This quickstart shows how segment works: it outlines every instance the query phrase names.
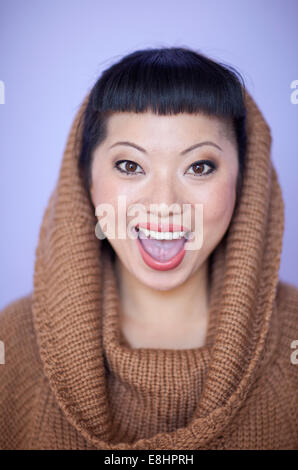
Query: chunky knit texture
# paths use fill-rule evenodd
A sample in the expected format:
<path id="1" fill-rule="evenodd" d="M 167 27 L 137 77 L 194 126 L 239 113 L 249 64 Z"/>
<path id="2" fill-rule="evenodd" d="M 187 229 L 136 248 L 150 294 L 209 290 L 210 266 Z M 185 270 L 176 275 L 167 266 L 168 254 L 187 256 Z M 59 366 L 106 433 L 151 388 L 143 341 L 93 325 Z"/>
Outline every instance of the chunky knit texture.
<path id="1" fill-rule="evenodd" d="M 5 344 L 5 364 L 0 364 L 0 449 L 294 449 L 298 449 L 298 365 L 291 361 L 291 343 L 298 338 L 298 287 L 279 280 L 279 270 L 284 224 L 284 206 L 276 172 L 271 161 L 271 134 L 268 126 L 251 96 L 246 92 L 248 146 L 242 193 L 227 233 L 209 258 L 211 286 L 209 319 L 206 343 L 201 348 L 180 350 L 140 348 L 135 350 L 126 343 L 119 326 L 120 305 L 113 260 L 95 234 L 96 218 L 94 209 L 84 189 L 77 170 L 77 160 L 81 141 L 79 119 L 87 103 L 88 95 L 78 110 L 68 138 L 57 183 L 51 196 L 42 221 L 36 254 L 33 292 L 9 304 L 0 314 L 0 338 Z"/>

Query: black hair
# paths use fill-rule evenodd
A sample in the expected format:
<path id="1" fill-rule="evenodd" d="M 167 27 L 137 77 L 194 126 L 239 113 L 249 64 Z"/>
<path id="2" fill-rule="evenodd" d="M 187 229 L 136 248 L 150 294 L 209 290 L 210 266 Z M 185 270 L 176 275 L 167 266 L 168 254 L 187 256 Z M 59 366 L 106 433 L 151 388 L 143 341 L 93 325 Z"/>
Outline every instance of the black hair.
<path id="1" fill-rule="evenodd" d="M 127 55 L 104 71 L 91 90 L 86 108 L 78 127 L 82 126 L 82 137 L 78 163 L 79 171 L 84 185 L 90 197 L 92 154 L 95 148 L 106 138 L 108 117 L 114 112 L 128 111 L 137 113 L 151 111 L 160 115 L 167 115 L 181 113 L 200 113 L 224 118 L 227 124 L 227 136 L 231 137 L 231 130 L 237 144 L 239 167 L 237 186 L 237 203 L 239 198 L 241 190 L 246 148 L 246 131 L 245 127 L 246 115 L 244 100 L 244 94 L 245 86 L 243 78 L 235 68 L 212 60 L 203 54 L 189 48 L 177 47 L 138 50 Z"/>

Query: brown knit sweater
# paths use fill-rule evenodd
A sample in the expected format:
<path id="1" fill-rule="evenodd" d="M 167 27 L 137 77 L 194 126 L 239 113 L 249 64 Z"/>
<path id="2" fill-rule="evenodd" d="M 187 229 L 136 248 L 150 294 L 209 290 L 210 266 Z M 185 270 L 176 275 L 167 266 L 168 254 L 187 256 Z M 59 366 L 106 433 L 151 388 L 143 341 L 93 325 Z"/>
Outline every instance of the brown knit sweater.
<path id="1" fill-rule="evenodd" d="M 0 339 L 4 344 L 4 364 L 0 364 L 0 449 L 298 449 L 298 366 L 293 359 L 292 341 L 298 340 L 298 287 L 279 280 L 279 270 L 284 224 L 284 206 L 276 172 L 271 161 L 271 138 L 270 129 L 252 98 L 246 94 L 248 147 L 242 194 L 227 233 L 210 257 L 211 289 L 209 319 L 206 343 L 201 348 L 181 350 L 155 349 L 132 349 L 125 341 L 119 327 L 120 306 L 113 261 L 95 234 L 96 216 L 78 175 L 77 161 L 80 144 L 79 118 L 87 103 L 87 96 L 78 111 L 69 135 L 58 180 L 43 217 L 36 254 L 33 292 L 9 304 L 0 314 Z"/>

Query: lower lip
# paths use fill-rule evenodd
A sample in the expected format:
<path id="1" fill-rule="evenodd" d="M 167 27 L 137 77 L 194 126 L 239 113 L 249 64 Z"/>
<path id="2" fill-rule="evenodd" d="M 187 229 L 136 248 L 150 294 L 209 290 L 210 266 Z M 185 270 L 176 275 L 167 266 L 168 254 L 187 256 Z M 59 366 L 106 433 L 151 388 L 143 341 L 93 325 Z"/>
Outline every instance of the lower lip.
<path id="1" fill-rule="evenodd" d="M 182 261 L 184 257 L 186 252 L 183 246 L 180 252 L 176 254 L 173 258 L 165 262 L 160 262 L 156 260 L 147 253 L 144 249 L 141 242 L 140 242 L 139 238 L 135 238 L 141 255 L 144 261 L 147 265 L 153 269 L 161 271 L 165 271 L 173 269 L 177 267 Z"/>

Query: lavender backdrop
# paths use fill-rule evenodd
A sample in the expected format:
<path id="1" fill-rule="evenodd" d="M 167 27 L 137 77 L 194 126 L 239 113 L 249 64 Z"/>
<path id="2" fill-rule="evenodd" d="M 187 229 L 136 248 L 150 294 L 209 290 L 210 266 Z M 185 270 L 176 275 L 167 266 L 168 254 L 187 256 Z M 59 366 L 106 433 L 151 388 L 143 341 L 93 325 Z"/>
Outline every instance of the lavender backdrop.
<path id="1" fill-rule="evenodd" d="M 248 88 L 260 107 L 272 130 L 273 140 L 272 157 L 279 176 L 286 207 L 286 226 L 280 273 L 282 279 L 298 286 L 298 232 L 297 209 L 298 157 L 297 139 L 298 129 L 298 104 L 291 103 L 291 83 L 298 78 L 298 0 L 153 0 L 149 2 L 133 0 L 120 1 L 72 0 L 0 0 L 0 104 L 0 128 L 1 213 L 0 252 L 0 309 L 12 301 L 32 291 L 35 250 L 42 216 L 57 178 L 66 139 L 76 111 L 87 91 L 93 84 L 103 69 L 133 50 L 147 47 L 182 46 L 195 48 L 215 59 L 236 67 L 244 77 Z"/>

